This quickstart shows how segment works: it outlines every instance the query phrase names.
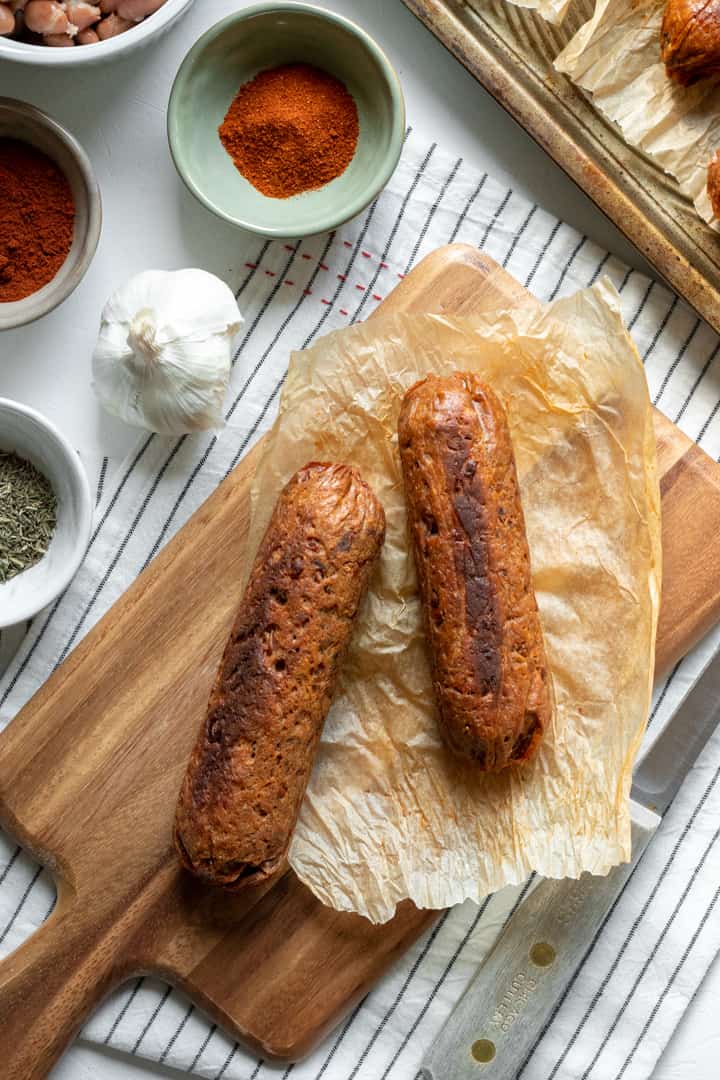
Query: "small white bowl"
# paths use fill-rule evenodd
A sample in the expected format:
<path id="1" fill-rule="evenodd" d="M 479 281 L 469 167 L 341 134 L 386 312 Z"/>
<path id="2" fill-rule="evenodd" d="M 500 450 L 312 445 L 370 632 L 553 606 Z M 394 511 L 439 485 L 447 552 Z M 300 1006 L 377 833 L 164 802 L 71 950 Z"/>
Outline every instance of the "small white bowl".
<path id="1" fill-rule="evenodd" d="M 49 604 L 66 588 L 84 559 L 91 531 L 92 517 L 92 501 L 88 479 L 78 454 L 64 436 L 44 417 L 35 410 L 0 397 L 0 450 L 13 452 L 32 463 L 50 481 L 57 499 L 57 525 L 47 553 L 38 563 L 0 585 L 0 629 L 28 620 Z"/>
<path id="2" fill-rule="evenodd" d="M 136 26 L 119 35 L 91 45 L 77 46 L 71 48 L 57 48 L 30 44 L 0 37 L 0 61 L 5 59 L 27 64 L 50 67 L 70 67 L 104 62 L 142 46 L 161 35 L 189 8 L 193 0 L 167 0 L 163 6 Z"/>

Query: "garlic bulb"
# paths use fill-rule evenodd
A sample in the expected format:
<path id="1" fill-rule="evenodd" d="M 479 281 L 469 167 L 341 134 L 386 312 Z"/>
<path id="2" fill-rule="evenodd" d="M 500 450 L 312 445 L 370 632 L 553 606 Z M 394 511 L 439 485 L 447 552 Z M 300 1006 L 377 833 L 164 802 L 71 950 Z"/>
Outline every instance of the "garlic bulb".
<path id="1" fill-rule="evenodd" d="M 144 271 L 115 292 L 103 309 L 99 336 L 93 355 L 94 391 L 106 410 L 130 424 L 164 434 L 179 434 L 223 426 L 223 403 L 230 373 L 232 340 L 243 322 L 231 289 L 215 276 L 198 268 L 175 271 Z"/>

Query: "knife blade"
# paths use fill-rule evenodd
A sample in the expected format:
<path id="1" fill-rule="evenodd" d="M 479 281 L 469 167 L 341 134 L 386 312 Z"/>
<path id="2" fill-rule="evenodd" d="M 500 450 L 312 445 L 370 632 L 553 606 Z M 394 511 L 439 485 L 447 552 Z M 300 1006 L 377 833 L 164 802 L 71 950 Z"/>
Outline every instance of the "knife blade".
<path id="1" fill-rule="evenodd" d="M 667 810 L 720 719 L 720 653 L 712 657 L 661 734 L 636 766 L 630 801 L 632 849 L 631 861 L 614 868 L 604 877 L 584 873 L 577 879 L 542 879 L 512 915 L 463 994 L 423 1060 L 419 1074 L 422 1080 L 514 1080 L 538 1041 L 557 1004 L 645 850 Z"/>

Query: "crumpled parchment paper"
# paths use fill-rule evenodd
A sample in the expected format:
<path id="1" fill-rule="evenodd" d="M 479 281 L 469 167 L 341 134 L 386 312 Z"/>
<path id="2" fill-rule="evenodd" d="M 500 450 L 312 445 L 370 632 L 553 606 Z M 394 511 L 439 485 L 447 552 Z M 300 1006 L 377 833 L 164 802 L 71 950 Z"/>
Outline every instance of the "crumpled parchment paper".
<path id="1" fill-rule="evenodd" d="M 666 0 L 596 0 L 594 15 L 580 29 L 556 59 L 554 66 L 591 94 L 595 107 L 619 127 L 625 140 L 655 160 L 663 170 L 676 179 L 683 194 L 692 201 L 700 217 L 720 232 L 720 223 L 714 217 L 706 189 L 708 163 L 720 145 L 720 87 L 706 80 L 691 87 L 680 87 L 669 79 L 660 57 L 660 30 Z"/>
<path id="2" fill-rule="evenodd" d="M 387 538 L 373 584 L 357 625 L 290 850 L 291 867 L 325 905 L 361 913 L 378 923 L 390 919 L 399 901 L 409 897 L 420 907 L 440 909 L 523 880 L 534 870 L 551 877 L 576 876 L 586 869 L 601 875 L 630 855 L 628 796 L 632 766 L 649 708 L 660 584 L 659 499 L 651 409 L 643 367 L 621 320 L 618 295 L 606 280 L 587 290 L 543 308 L 534 301 L 506 312 L 488 312 L 471 323 L 430 315 L 385 316 L 333 333 L 292 357 L 277 421 L 270 432 L 254 482 L 249 552 L 255 551 L 281 489 L 294 472 L 311 459 L 345 461 L 357 466 L 383 503 L 387 517 Z M 488 777 L 447 751 L 438 732 L 406 517 L 396 432 L 401 394 L 423 374 L 453 369 L 481 371 L 507 407 L 517 462 L 536 589 L 556 699 L 556 717 L 533 764 Z"/>
<path id="3" fill-rule="evenodd" d="M 573 0 L 510 0 L 508 1 L 516 6 L 537 11 L 544 19 L 554 25 L 559 25 L 563 20 Z M 481 0 L 473 0 L 470 6 L 479 6 Z"/>

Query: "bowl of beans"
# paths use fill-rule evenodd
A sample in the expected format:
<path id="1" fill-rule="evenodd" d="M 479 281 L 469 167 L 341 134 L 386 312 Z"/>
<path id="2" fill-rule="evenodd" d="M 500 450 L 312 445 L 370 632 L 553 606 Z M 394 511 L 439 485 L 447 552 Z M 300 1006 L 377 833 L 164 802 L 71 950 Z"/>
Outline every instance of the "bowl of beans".
<path id="1" fill-rule="evenodd" d="M 405 104 L 397 75 L 385 53 L 361 27 L 334 12 L 310 4 L 282 1 L 253 4 L 217 23 L 198 40 L 181 65 L 172 90 L 168 110 L 168 135 L 171 153 L 180 176 L 193 195 L 212 212 L 232 224 L 269 237 L 293 238 L 329 231 L 362 211 L 384 187 L 398 163 L 405 135 Z"/>
<path id="2" fill-rule="evenodd" d="M 88 157 L 76 139 L 56 121 L 34 106 L 10 98 L 0 98 L 0 331 L 29 323 L 55 308 L 72 293 L 88 269 L 98 244 L 102 217 L 100 193 Z"/>
<path id="3" fill-rule="evenodd" d="M 166 30 L 189 7 L 193 0 L 0 0 L 0 58 L 38 65 L 57 66 L 104 61 L 150 41 Z"/>

